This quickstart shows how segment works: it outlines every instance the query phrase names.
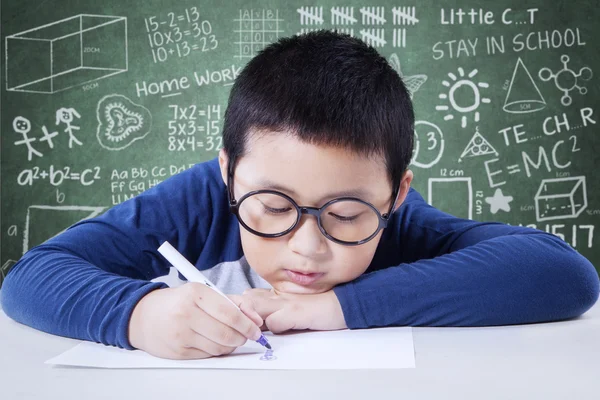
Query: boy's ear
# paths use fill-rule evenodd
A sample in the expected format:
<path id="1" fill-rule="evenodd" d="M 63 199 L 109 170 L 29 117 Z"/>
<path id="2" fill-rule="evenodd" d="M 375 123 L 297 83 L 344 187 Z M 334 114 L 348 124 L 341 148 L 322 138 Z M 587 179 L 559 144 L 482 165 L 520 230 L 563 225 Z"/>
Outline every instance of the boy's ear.
<path id="1" fill-rule="evenodd" d="M 409 169 L 407 169 L 403 176 L 400 184 L 400 188 L 398 193 L 396 202 L 394 210 L 391 212 L 395 212 L 403 203 L 409 191 L 412 180 L 414 176 L 412 171 Z"/>
<path id="2" fill-rule="evenodd" d="M 227 186 L 228 181 L 227 177 L 228 169 L 228 157 L 224 149 L 222 147 L 219 152 L 218 160 L 222 178 L 225 185 Z"/>

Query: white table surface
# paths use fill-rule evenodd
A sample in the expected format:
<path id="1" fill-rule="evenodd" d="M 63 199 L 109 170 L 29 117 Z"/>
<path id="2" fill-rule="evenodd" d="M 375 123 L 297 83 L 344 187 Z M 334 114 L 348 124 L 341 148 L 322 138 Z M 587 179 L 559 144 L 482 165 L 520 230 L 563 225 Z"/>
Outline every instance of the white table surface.
<path id="1" fill-rule="evenodd" d="M 15 322 L 0 310 L 0 398 L 4 400 L 23 399 L 65 400 L 120 399 L 195 399 L 304 399 L 437 399 L 503 399 L 600 399 L 600 301 L 582 317 L 573 320 L 551 323 L 495 327 L 469 328 L 413 328 L 416 369 L 329 371 L 288 371 L 161 369 L 104 369 L 65 367 L 46 365 L 44 361 L 76 345 L 80 341 L 47 334 Z"/>

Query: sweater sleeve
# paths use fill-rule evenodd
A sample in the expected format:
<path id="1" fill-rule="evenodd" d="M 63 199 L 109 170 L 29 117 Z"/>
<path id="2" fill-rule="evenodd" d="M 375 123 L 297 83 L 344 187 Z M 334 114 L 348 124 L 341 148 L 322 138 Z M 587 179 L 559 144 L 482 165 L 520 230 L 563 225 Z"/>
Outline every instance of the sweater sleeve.
<path id="1" fill-rule="evenodd" d="M 210 222 L 211 206 L 206 180 L 199 171 L 200 167 L 196 166 L 171 177 L 143 193 L 111 208 L 100 216 L 79 222 L 60 234 L 27 252 L 9 272 L 0 291 L 3 309 L 7 315 L 16 321 L 53 334 L 102 343 L 133 350 L 128 338 L 128 327 L 131 314 L 138 301 L 152 290 L 167 287 L 165 283 L 148 281 L 168 273 L 169 263 L 155 250 L 166 239 L 189 259 L 196 260 L 202 248 L 205 233 Z"/>
<path id="2" fill-rule="evenodd" d="M 334 288 L 349 328 L 360 328 L 403 325 L 412 326 L 477 326 L 531 323 L 566 319 L 581 315 L 594 305 L 599 295 L 599 277 L 592 264 L 569 245 L 556 236 L 529 228 L 461 219 L 440 211 L 427 204 L 416 190 L 411 189 L 403 205 L 394 215 L 393 223 L 386 229 L 368 272 L 353 281 Z"/>

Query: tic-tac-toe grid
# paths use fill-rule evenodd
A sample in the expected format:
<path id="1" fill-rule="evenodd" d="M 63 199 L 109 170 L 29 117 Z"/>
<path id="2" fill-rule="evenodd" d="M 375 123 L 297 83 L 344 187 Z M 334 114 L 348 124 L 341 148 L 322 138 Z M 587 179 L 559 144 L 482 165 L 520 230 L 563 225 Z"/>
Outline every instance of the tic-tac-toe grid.
<path id="1" fill-rule="evenodd" d="M 279 16 L 278 10 L 265 9 L 257 10 L 240 10 L 239 19 L 234 20 L 239 23 L 239 30 L 235 31 L 239 33 L 239 41 L 235 43 L 239 45 L 239 58 L 250 58 L 263 48 L 268 44 L 275 41 L 283 31 L 279 29 L 279 23 L 283 21 Z"/>

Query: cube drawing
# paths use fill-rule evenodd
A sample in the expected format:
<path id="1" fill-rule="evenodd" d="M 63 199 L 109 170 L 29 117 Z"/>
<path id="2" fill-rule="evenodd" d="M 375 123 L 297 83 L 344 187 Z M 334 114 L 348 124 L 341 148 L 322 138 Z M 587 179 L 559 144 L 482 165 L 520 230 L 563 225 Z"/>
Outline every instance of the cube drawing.
<path id="1" fill-rule="evenodd" d="M 572 177 L 549 179 L 543 179 L 535 196 L 536 212 L 537 221 L 541 221 L 568 218 L 576 218 L 586 209 L 587 204 L 586 181 L 585 176 Z"/>
<path id="2" fill-rule="evenodd" d="M 41 26 L 5 37 L 6 88 L 10 91 L 45 93 L 54 93 L 79 85 L 124 72 L 128 70 L 127 38 L 127 17 L 81 14 Z"/>

